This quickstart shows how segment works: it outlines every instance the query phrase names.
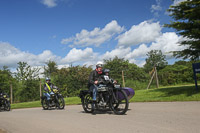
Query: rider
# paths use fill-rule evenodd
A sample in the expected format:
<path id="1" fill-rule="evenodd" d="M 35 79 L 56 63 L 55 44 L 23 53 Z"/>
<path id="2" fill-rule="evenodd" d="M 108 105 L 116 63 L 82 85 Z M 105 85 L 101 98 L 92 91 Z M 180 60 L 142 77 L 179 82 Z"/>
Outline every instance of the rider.
<path id="1" fill-rule="evenodd" d="M 96 67 L 96 69 L 91 72 L 89 78 L 89 79 L 88 83 L 89 81 L 88 85 L 89 89 L 93 92 L 93 101 L 96 101 L 97 91 L 98 79 L 100 79 L 102 74 L 103 74 L 102 70 L 103 66 L 103 63 L 101 62 L 97 62 Z"/>
<path id="2" fill-rule="evenodd" d="M 117 81 L 111 78 L 109 75 L 110 70 L 109 69 L 105 69 L 104 68 L 102 77 L 104 81 L 104 84 L 113 83 L 113 84 L 117 83 Z"/>
<path id="3" fill-rule="evenodd" d="M 54 85 L 51 83 L 51 79 L 50 78 L 46 78 L 46 83 L 44 85 L 44 93 L 43 93 L 47 98 L 48 103 L 50 99 L 50 95 L 53 94 L 54 94 L 53 89 Z"/>
<path id="4" fill-rule="evenodd" d="M 2 97 L 3 93 L 2 89 L 0 87 L 0 99 Z"/>

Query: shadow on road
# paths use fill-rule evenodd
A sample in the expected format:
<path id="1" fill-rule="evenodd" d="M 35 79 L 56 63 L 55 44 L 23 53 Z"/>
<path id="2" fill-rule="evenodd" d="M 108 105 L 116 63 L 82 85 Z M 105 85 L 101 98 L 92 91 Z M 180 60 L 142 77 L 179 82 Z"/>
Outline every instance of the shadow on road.
<path id="1" fill-rule="evenodd" d="M 96 115 L 100 114 L 98 115 L 103 114 L 116 115 L 112 110 L 108 109 L 97 109 L 92 113 L 87 113 L 84 111 L 78 112 L 81 113 L 95 115 Z M 128 109 L 129 112 L 131 109 Z M 125 113 L 124 115 L 126 115 Z"/>

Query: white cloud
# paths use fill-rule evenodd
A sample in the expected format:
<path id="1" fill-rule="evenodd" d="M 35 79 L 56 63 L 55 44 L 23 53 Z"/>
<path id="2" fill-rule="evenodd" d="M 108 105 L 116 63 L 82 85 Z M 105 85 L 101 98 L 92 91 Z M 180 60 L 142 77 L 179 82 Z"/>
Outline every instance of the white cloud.
<path id="1" fill-rule="evenodd" d="M 96 63 L 99 59 L 98 57 L 98 53 L 93 52 L 93 50 L 92 48 L 78 49 L 74 48 L 70 50 L 68 54 L 63 58 L 59 56 L 53 54 L 50 50 L 46 50 L 42 52 L 43 53 L 37 55 L 27 52 L 22 51 L 16 48 L 10 44 L 5 42 L 0 42 L 0 68 L 4 66 L 9 66 L 7 67 L 15 68 L 17 67 L 17 63 L 21 61 L 22 62 L 27 62 L 29 65 L 34 66 L 44 66 L 46 62 L 50 61 L 48 60 L 54 61 L 57 63 L 59 68 L 64 67 L 68 67 L 70 63 L 84 64 L 88 62 L 91 66 L 92 63 Z"/>
<path id="2" fill-rule="evenodd" d="M 176 6 L 180 3 L 184 1 L 187 1 L 185 0 L 174 0 L 173 4 L 171 5 Z"/>
<path id="3" fill-rule="evenodd" d="M 122 58 L 124 58 L 127 54 L 131 52 L 131 48 L 129 47 L 125 48 L 121 47 L 118 48 L 113 50 L 109 52 L 108 50 L 105 54 L 102 55 L 103 60 L 104 59 L 110 59 L 111 58 L 112 59 L 117 56 L 117 57 Z"/>
<path id="4" fill-rule="evenodd" d="M 184 49 L 187 48 L 183 46 L 179 46 L 179 41 L 183 39 L 183 38 L 177 35 L 176 33 L 172 32 L 168 32 L 163 34 L 154 41 L 156 42 L 152 42 L 150 46 L 148 47 L 147 45 L 143 44 L 142 44 L 137 48 L 132 51 L 125 56 L 125 59 L 127 59 L 132 62 L 136 63 L 137 65 L 144 64 L 144 59 L 146 58 L 146 54 L 151 50 L 161 50 L 164 55 L 167 55 L 167 59 L 172 58 L 172 54 L 168 52 L 175 51 L 179 51 Z M 139 62 L 141 64 L 138 64 L 138 60 Z"/>
<path id="5" fill-rule="evenodd" d="M 58 69 L 65 68 L 67 68 L 71 66 L 68 64 L 64 65 L 58 65 Z"/>
<path id="6" fill-rule="evenodd" d="M 17 63 L 21 61 L 22 62 L 27 62 L 29 65 L 34 66 L 41 66 L 45 65 L 45 63 L 49 61 L 49 60 L 54 61 L 58 64 L 59 68 L 64 67 L 68 67 L 70 63 L 76 63 L 83 64 L 87 62 L 93 63 L 99 60 L 98 55 L 98 53 L 93 52 L 93 50 L 92 48 L 78 49 L 74 48 L 70 50 L 68 54 L 63 58 L 59 56 L 53 54 L 50 50 L 46 50 L 42 52 L 43 53 L 37 55 L 27 52 L 22 51 L 16 48 L 10 44 L 5 42 L 0 42 L 0 67 L 7 66 L 12 68 L 16 68 L 17 67 Z"/>
<path id="7" fill-rule="evenodd" d="M 125 58 L 128 59 L 134 58 L 135 59 L 141 57 L 139 58 L 144 58 L 145 57 L 147 52 L 150 51 L 148 47 L 144 44 L 142 44 L 137 48 L 135 49 L 131 52 L 127 54 Z"/>
<path id="8" fill-rule="evenodd" d="M 161 32 L 161 27 L 159 23 L 160 22 L 154 23 L 152 23 L 145 21 L 143 22 L 138 25 L 133 25 L 130 30 L 125 32 L 124 34 L 120 35 L 117 37 L 118 41 L 118 46 L 123 46 L 127 47 L 128 46 L 137 45 L 143 43 L 148 43 L 155 40 L 156 38 L 160 36 Z"/>
<path id="9" fill-rule="evenodd" d="M 152 5 L 151 8 L 151 12 L 155 12 L 163 10 L 162 9 L 161 4 L 161 0 L 156 0 L 156 5 Z"/>
<path id="10" fill-rule="evenodd" d="M 95 60 L 97 59 L 97 53 L 94 53 L 92 48 L 85 48 L 84 50 L 80 49 L 72 48 L 74 49 L 71 49 L 69 53 L 60 61 L 63 63 L 68 63 L 81 62 L 86 61 L 84 62 L 88 61 Z"/>
<path id="11" fill-rule="evenodd" d="M 151 7 L 151 11 L 154 15 L 154 17 L 159 17 L 159 13 L 162 9 L 161 4 L 161 0 L 156 0 L 156 5 L 152 5 Z"/>
<path id="12" fill-rule="evenodd" d="M 161 37 L 157 38 L 155 42 L 154 41 L 150 47 L 151 50 L 155 49 L 160 50 L 162 50 L 163 54 L 167 55 L 169 59 L 172 55 L 172 54 L 168 52 L 173 51 L 178 51 L 182 50 L 186 48 L 186 46 L 180 46 L 180 43 L 179 42 L 184 38 L 180 36 L 179 36 L 174 32 L 168 32 L 164 33 Z"/>
<path id="13" fill-rule="evenodd" d="M 44 52 L 38 55 L 30 54 L 32 53 L 22 51 L 16 48 L 10 44 L 5 42 L 0 42 L 0 67 L 4 66 L 15 67 L 16 67 L 18 62 L 26 62 L 30 65 L 33 66 L 42 65 L 49 60 L 58 60 L 60 57 L 57 56 L 52 54 L 52 52 L 48 50 L 42 51 Z"/>
<path id="14" fill-rule="evenodd" d="M 50 8 L 57 6 L 56 1 L 58 0 L 42 0 L 42 2 L 41 0 L 42 4 L 46 5 L 49 9 Z"/>
<path id="15" fill-rule="evenodd" d="M 80 49 L 74 48 L 69 51 L 66 55 L 65 57 L 61 57 L 54 54 L 49 50 L 45 50 L 40 54 L 36 55 L 31 53 L 22 51 L 16 48 L 10 44 L 5 42 L 0 42 L 0 67 L 3 67 L 5 65 L 14 68 L 16 67 L 18 62 L 21 61 L 27 62 L 29 65 L 34 66 L 42 66 L 46 64 L 44 63 L 50 60 L 54 61 L 58 64 L 59 68 L 63 67 L 67 67 L 72 63 L 76 65 L 81 65 L 83 64 L 88 66 L 91 65 L 95 66 L 95 65 L 97 61 L 101 61 L 104 59 L 113 59 L 116 55 L 120 58 L 124 58 L 132 63 L 134 63 L 140 66 L 144 65 L 145 61 L 146 55 L 150 50 L 161 50 L 170 60 L 170 58 L 172 54 L 169 54 L 170 51 L 177 51 L 182 50 L 187 47 L 181 46 L 179 46 L 179 43 L 183 38 L 179 36 L 174 32 L 166 32 L 157 37 L 158 38 L 153 39 L 154 41 L 149 45 L 145 45 L 147 44 L 143 43 L 136 48 L 135 49 L 131 49 L 131 47 L 126 47 L 120 46 L 110 51 L 107 51 L 103 53 L 97 53 L 93 51 L 93 49 L 88 47 L 84 49 Z"/>
<path id="16" fill-rule="evenodd" d="M 61 43 L 64 44 L 72 44 L 70 45 L 71 47 L 78 46 L 90 46 L 92 45 L 99 46 L 103 43 L 109 40 L 115 35 L 120 33 L 125 29 L 119 25 L 118 25 L 117 21 L 114 20 L 109 23 L 102 29 L 95 27 L 92 31 L 88 31 L 84 29 L 79 33 L 77 33 L 75 37 L 73 37 L 62 39 Z"/>

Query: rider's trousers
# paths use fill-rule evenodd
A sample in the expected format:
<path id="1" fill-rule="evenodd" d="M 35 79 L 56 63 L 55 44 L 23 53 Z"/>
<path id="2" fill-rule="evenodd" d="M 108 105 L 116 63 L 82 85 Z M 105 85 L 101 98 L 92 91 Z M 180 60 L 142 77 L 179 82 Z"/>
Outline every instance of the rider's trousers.
<path id="1" fill-rule="evenodd" d="M 49 99 L 50 101 L 50 95 L 55 93 L 51 92 L 49 93 L 43 93 L 45 97 L 46 95 L 48 101 Z"/>
<path id="2" fill-rule="evenodd" d="M 97 92 L 97 86 L 96 85 L 92 85 L 91 84 L 90 89 L 93 93 L 93 100 L 96 100 Z"/>

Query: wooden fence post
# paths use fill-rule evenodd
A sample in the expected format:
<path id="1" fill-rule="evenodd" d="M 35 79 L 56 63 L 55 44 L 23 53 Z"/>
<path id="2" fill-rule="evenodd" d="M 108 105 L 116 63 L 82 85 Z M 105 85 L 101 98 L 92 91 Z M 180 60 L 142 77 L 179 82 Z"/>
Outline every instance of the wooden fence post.
<path id="1" fill-rule="evenodd" d="M 13 93 L 12 90 L 13 92 L 12 85 L 12 84 L 10 84 L 10 102 L 12 105 L 13 101 Z"/>
<path id="2" fill-rule="evenodd" d="M 125 83 L 123 69 L 122 72 L 122 77 L 123 83 L 123 87 L 125 87 Z"/>
<path id="3" fill-rule="evenodd" d="M 155 72 L 156 80 L 157 88 L 159 88 L 159 83 L 157 74 L 157 70 L 155 66 Z"/>
<path id="4" fill-rule="evenodd" d="M 149 83 L 147 87 L 147 91 L 148 90 L 150 86 L 152 81 L 155 74 L 155 71 L 154 71 Z"/>
<path id="5" fill-rule="evenodd" d="M 39 81 L 40 85 L 40 100 L 42 95 L 41 84 L 41 80 Z"/>

